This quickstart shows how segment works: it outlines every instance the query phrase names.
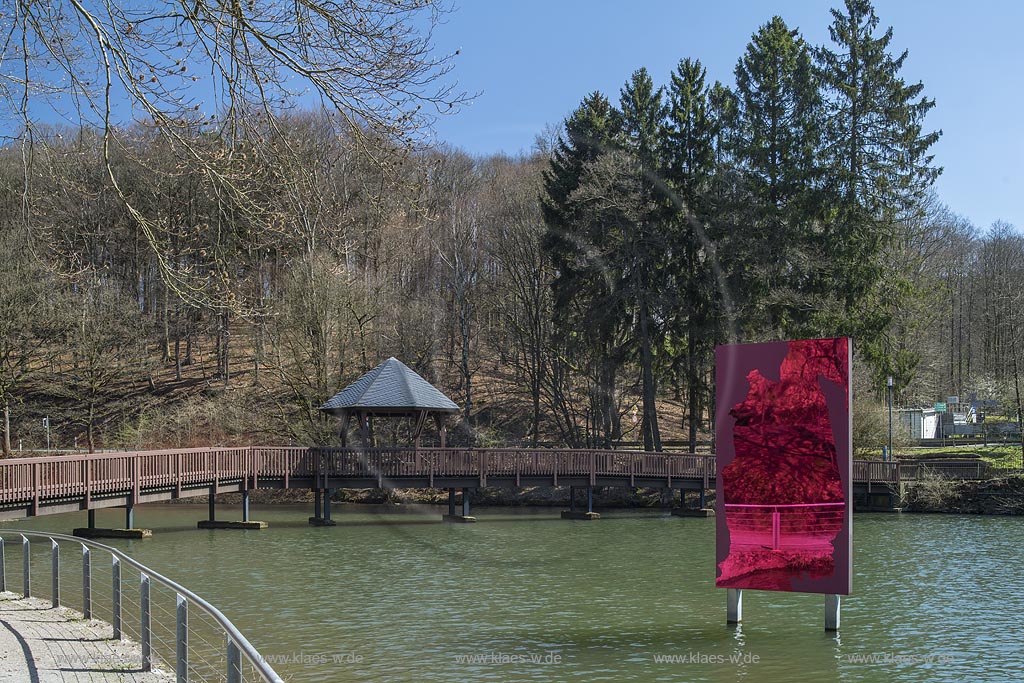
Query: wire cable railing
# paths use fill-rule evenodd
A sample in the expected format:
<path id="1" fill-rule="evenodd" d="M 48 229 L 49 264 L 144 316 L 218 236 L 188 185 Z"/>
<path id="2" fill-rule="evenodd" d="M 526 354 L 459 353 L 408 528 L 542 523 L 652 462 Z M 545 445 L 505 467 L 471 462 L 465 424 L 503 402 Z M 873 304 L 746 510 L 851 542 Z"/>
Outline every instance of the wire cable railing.
<path id="1" fill-rule="evenodd" d="M 89 540 L 55 533 L 2 529 L 0 533 L 0 591 L 11 591 L 27 597 L 48 598 L 54 608 L 63 606 L 80 610 L 84 618 L 104 620 L 111 625 L 111 639 L 130 641 L 138 645 L 140 658 L 134 663 L 140 671 L 161 670 L 173 674 L 176 683 L 283 683 L 281 678 L 253 646 L 218 609 L 188 589 L 142 564 L 114 548 Z"/>

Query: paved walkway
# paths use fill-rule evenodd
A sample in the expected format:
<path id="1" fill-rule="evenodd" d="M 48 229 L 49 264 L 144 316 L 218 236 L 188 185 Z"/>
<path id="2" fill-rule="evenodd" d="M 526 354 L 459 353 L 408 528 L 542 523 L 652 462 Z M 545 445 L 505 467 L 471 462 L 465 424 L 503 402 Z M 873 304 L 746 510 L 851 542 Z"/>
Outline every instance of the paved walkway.
<path id="1" fill-rule="evenodd" d="M 98 620 L 84 620 L 80 612 L 64 607 L 54 609 L 47 600 L 33 598 L 23 599 L 17 594 L 4 592 L 0 594 L 0 681 L 15 683 L 87 682 L 92 683 L 131 682 L 146 683 L 167 683 L 171 677 L 161 672 L 140 672 L 141 654 L 137 643 L 110 640 L 111 625 Z"/>

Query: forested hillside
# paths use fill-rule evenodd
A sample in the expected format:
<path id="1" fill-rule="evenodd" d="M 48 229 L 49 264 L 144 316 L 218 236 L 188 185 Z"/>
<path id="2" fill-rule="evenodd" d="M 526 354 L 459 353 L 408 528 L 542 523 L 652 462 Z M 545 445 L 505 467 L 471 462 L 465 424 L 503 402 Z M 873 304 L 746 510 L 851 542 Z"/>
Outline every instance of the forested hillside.
<path id="1" fill-rule="evenodd" d="M 756 29 L 730 83 L 709 82 L 697 55 L 682 58 L 668 83 L 656 84 L 644 68 L 628 75 L 619 93 L 580 92 L 581 103 L 554 132 L 539 132 L 533 155 L 478 158 L 328 110 L 254 106 L 241 126 L 227 128 L 208 118 L 178 121 L 171 137 L 156 119 L 110 129 L 34 123 L 26 136 L 0 149 L 0 244 L 0 403 L 4 411 L 4 451 L 45 446 L 42 417 L 50 416 L 53 445 L 104 448 L 241 442 L 329 444 L 334 425 L 316 412 L 322 401 L 388 356 L 397 356 L 463 407 L 453 440 L 477 445 L 546 442 L 575 446 L 637 441 L 650 450 L 678 438 L 694 448 L 713 428 L 713 348 L 718 343 L 849 334 L 855 341 L 858 400 L 875 403 L 893 375 L 899 404 L 973 392 L 1018 405 L 1024 239 L 1007 223 L 982 229 L 946 208 L 930 187 L 941 170 L 929 150 L 940 134 L 928 127 L 926 86 L 901 77 L 905 55 L 866 0 L 848 0 L 834 15 L 829 45 L 810 45 L 778 16 Z"/>

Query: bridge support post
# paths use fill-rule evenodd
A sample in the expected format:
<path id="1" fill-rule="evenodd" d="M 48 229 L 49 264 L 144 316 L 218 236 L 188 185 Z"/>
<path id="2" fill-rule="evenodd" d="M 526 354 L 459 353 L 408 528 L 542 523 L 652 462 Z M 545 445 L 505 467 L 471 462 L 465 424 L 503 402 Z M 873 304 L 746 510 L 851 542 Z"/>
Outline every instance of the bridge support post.
<path id="1" fill-rule="evenodd" d="M 825 594 L 825 632 L 835 632 L 839 630 L 840 626 L 840 614 L 841 596 L 836 594 Z"/>
<path id="2" fill-rule="evenodd" d="M 125 506 L 125 528 L 97 528 L 96 523 L 96 509 L 87 510 L 88 519 L 86 528 L 75 528 L 72 532 L 74 536 L 85 538 L 124 538 L 137 539 L 148 538 L 152 536 L 152 530 L 135 528 L 134 523 L 134 504 L 130 497 Z"/>
<path id="3" fill-rule="evenodd" d="M 336 526 L 336 523 L 330 519 L 330 498 L 331 494 L 330 489 L 324 489 L 316 488 L 314 491 L 314 516 L 309 518 L 309 524 L 313 526 Z"/>
<path id="4" fill-rule="evenodd" d="M 470 516 L 469 489 L 463 486 L 462 491 L 462 497 L 461 514 L 456 513 L 456 493 L 455 488 L 449 488 L 448 514 L 442 516 L 443 522 L 456 523 L 475 523 L 477 518 Z"/>
<path id="5" fill-rule="evenodd" d="M 209 492 L 208 503 L 208 521 L 212 523 L 216 521 L 216 510 L 215 493 L 215 489 L 211 487 Z"/>
<path id="6" fill-rule="evenodd" d="M 593 486 L 587 486 L 587 507 L 586 511 L 577 510 L 575 504 L 576 496 L 575 487 L 570 486 L 570 509 L 561 511 L 561 519 L 585 521 L 600 519 L 600 514 L 593 511 Z"/>
<path id="7" fill-rule="evenodd" d="M 210 493 L 208 507 L 208 520 L 200 520 L 197 524 L 197 528 L 202 529 L 262 529 L 267 528 L 268 524 L 262 521 L 254 521 L 249 518 L 249 489 L 242 490 L 242 521 L 236 521 L 216 520 L 216 507 L 214 493 L 215 489 L 211 488 Z"/>
<path id="8" fill-rule="evenodd" d="M 742 589 L 730 589 L 727 589 L 727 624 L 739 624 L 742 620 Z"/>

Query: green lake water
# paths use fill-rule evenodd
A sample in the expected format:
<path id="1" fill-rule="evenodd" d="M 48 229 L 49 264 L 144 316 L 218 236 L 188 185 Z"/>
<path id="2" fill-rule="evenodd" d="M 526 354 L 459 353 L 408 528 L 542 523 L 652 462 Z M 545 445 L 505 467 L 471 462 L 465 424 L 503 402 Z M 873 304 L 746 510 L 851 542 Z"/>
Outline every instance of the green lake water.
<path id="1" fill-rule="evenodd" d="M 253 507 L 252 517 L 271 523 L 264 531 L 198 531 L 194 524 L 206 514 L 205 506 L 167 505 L 137 507 L 135 525 L 154 529 L 154 539 L 107 542 L 188 587 L 221 609 L 290 683 L 436 681 L 749 681 L 761 683 L 840 681 L 1016 681 L 1024 679 L 1020 618 L 1024 611 L 1024 518 L 862 514 L 854 516 L 854 594 L 843 600 L 840 634 L 823 632 L 823 596 L 744 591 L 744 624 L 725 626 L 725 592 L 714 587 L 714 519 L 675 518 L 655 512 L 610 511 L 598 522 L 562 522 L 556 510 L 474 509 L 478 524 L 440 524 L 440 509 L 336 508 L 337 527 L 310 528 L 308 506 Z M 3 527 L 42 529 L 65 533 L 86 523 L 84 512 L 5 523 Z M 99 526 L 122 526 L 122 510 L 99 511 Z M 220 506 L 219 519 L 237 518 L 238 510 Z M 18 560 L 8 548 L 8 567 Z"/>

